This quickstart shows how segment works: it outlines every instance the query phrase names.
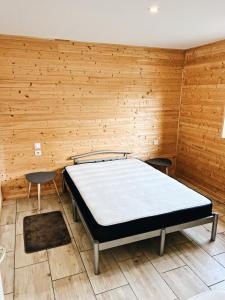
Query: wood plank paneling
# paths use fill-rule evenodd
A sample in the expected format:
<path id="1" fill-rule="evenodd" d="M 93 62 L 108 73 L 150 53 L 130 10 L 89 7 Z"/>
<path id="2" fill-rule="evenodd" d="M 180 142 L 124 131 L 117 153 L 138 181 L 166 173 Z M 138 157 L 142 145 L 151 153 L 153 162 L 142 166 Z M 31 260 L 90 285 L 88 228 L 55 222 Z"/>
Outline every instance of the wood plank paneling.
<path id="1" fill-rule="evenodd" d="M 181 178 L 193 184 L 214 198 L 221 201 L 225 200 L 225 139 L 221 137 L 223 124 L 225 101 L 225 71 L 224 67 L 225 59 L 225 41 L 194 48 L 186 51 L 183 78 L 183 84 L 181 98 L 181 107 L 179 125 L 179 133 L 177 157 L 176 168 L 176 175 Z"/>
<path id="2" fill-rule="evenodd" d="M 133 152 L 134 156 L 144 159 L 155 156 L 167 156 L 175 160 L 181 81 L 184 57 L 184 51 L 164 49 L 98 44 L 56 40 L 47 40 L 0 35 L 0 42 L 0 172 L 4 197 L 9 198 L 26 195 L 26 182 L 23 174 L 34 171 L 60 169 L 71 162 L 66 161 L 70 155 L 97 149 L 125 149 Z M 39 157 L 34 157 L 33 142 L 41 142 L 43 155 Z M 53 190 L 53 186 L 47 185 L 42 192 L 49 192 Z M 31 193 L 36 194 L 36 190 L 34 186 Z M 156 138 L 160 144 L 153 143 Z"/>

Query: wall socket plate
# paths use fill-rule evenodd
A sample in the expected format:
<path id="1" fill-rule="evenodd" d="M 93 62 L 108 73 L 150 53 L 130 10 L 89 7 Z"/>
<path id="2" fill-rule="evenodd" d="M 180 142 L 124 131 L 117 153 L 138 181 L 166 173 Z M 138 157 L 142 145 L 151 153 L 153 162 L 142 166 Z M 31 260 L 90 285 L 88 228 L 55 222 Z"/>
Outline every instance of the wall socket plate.
<path id="1" fill-rule="evenodd" d="M 39 149 L 34 151 L 35 156 L 41 156 L 42 155 L 42 151 Z"/>

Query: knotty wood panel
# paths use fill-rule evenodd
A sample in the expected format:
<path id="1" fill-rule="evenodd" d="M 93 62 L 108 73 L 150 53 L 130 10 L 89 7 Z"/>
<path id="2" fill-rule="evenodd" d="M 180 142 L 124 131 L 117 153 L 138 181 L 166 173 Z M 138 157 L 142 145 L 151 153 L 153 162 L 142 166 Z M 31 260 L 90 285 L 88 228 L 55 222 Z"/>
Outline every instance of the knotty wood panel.
<path id="1" fill-rule="evenodd" d="M 3 202 L 2 190 L 1 185 L 1 181 L 0 183 L 0 216 L 1 218 L 1 214 Z"/>
<path id="2" fill-rule="evenodd" d="M 123 149 L 133 152 L 134 156 L 141 158 L 147 158 L 155 156 L 167 156 L 175 160 L 181 81 L 184 56 L 184 51 L 136 47 L 98 44 L 56 40 L 45 40 L 1 35 L 0 40 L 0 133 L 1 137 L 0 150 L 0 166 L 4 197 L 8 198 L 25 196 L 26 190 L 26 182 L 23 174 L 34 171 L 60 169 L 66 165 L 71 164 L 67 159 L 70 155 L 98 149 Z M 33 142 L 41 142 L 43 155 L 39 157 L 34 156 Z M 43 190 L 50 192 L 53 186 L 46 186 Z M 159 144 L 153 142 L 156 138 Z"/>
<path id="3" fill-rule="evenodd" d="M 191 49 L 186 52 L 183 78 L 183 83 L 181 101 L 181 106 L 178 147 L 176 171 L 177 176 L 191 183 L 216 199 L 225 200 L 225 139 L 221 139 L 224 114 L 225 100 L 225 41 L 212 44 Z"/>

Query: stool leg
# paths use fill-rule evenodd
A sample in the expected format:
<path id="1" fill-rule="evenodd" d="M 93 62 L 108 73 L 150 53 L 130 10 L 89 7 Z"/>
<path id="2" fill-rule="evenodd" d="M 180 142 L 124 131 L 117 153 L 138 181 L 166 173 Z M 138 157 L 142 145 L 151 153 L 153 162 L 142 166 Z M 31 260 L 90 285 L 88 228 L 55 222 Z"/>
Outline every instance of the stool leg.
<path id="1" fill-rule="evenodd" d="M 29 182 L 28 187 L 28 195 L 27 196 L 29 200 L 31 187 L 31 182 Z"/>
<path id="2" fill-rule="evenodd" d="M 40 212 L 41 208 L 41 189 L 40 184 L 37 184 L 38 194 L 38 209 Z"/>
<path id="3" fill-rule="evenodd" d="M 163 256 L 164 255 L 165 245 L 166 233 L 166 229 L 161 229 L 161 233 L 160 248 L 160 256 Z"/>
<path id="4" fill-rule="evenodd" d="M 54 185 L 59 199 L 59 203 L 61 200 L 60 195 L 56 184 L 55 180 L 53 180 Z"/>
<path id="5" fill-rule="evenodd" d="M 211 240 L 211 241 L 215 241 L 216 239 L 217 229 L 219 214 L 215 213 L 214 214 L 214 219 L 212 225 Z"/>
<path id="6" fill-rule="evenodd" d="M 166 174 L 168 175 L 169 174 L 168 169 L 168 167 L 166 167 Z"/>

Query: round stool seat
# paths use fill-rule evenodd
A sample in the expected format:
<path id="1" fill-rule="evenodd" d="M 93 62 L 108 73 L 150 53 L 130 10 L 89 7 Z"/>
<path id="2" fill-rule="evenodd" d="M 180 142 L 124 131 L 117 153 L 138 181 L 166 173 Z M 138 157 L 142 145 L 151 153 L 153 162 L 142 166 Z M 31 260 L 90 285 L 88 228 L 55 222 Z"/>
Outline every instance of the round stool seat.
<path id="1" fill-rule="evenodd" d="M 172 161 L 170 159 L 164 158 L 152 158 L 154 159 L 150 159 L 145 162 L 151 165 L 157 166 L 168 167 L 172 165 Z"/>
<path id="2" fill-rule="evenodd" d="M 55 181 L 56 173 L 57 175 L 56 171 L 52 171 L 48 172 L 38 172 L 30 173 L 25 175 L 26 178 L 29 183 L 28 188 L 28 200 L 30 196 L 31 186 L 32 184 L 36 184 L 37 185 L 38 195 L 38 209 L 40 212 L 41 208 L 41 184 L 47 183 L 47 182 L 51 181 L 54 183 L 55 189 L 57 193 L 60 202 L 60 195 Z"/>
<path id="3" fill-rule="evenodd" d="M 40 184 L 45 183 L 49 181 L 51 181 L 56 177 L 56 173 L 55 171 L 51 171 L 49 172 L 38 172 L 26 174 L 26 179 L 30 182 L 36 184 Z"/>
<path id="4" fill-rule="evenodd" d="M 223 290 L 219 291 L 211 291 L 205 292 L 190 298 L 187 300 L 224 300 L 225 298 L 225 291 L 221 291 Z"/>
<path id="5" fill-rule="evenodd" d="M 166 171 L 167 176 L 168 174 L 168 169 L 171 165 L 172 167 L 172 161 L 170 159 L 166 158 L 152 158 L 154 159 L 150 159 L 146 161 L 146 163 L 152 166 L 158 168 L 156 167 L 160 168 L 158 167 L 164 167 Z"/>

